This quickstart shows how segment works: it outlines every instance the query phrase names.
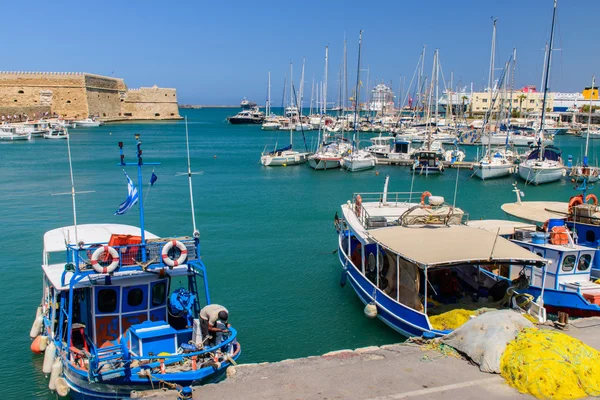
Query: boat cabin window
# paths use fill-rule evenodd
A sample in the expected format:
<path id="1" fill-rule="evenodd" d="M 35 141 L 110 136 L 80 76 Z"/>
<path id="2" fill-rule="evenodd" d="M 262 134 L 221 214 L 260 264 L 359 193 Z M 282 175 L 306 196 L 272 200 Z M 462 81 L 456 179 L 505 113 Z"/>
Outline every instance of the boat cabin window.
<path id="1" fill-rule="evenodd" d="M 596 236 L 594 231 L 592 230 L 588 230 L 586 233 L 586 241 L 589 243 L 594 243 L 596 240 Z"/>
<path id="2" fill-rule="evenodd" d="M 127 296 L 127 304 L 131 307 L 136 307 L 142 304 L 142 303 L 144 299 L 144 294 L 141 288 L 136 288 L 131 290 L 130 290 Z"/>
<path id="3" fill-rule="evenodd" d="M 578 271 L 586 271 L 589 269 L 591 262 L 591 255 L 589 254 L 584 254 L 580 256 L 580 257 L 577 268 Z"/>
<path id="4" fill-rule="evenodd" d="M 562 265 L 562 271 L 565 272 L 569 272 L 573 270 L 575 265 L 576 257 L 575 255 L 566 255 L 564 259 Z"/>
<path id="5" fill-rule="evenodd" d="M 116 290 L 112 289 L 102 289 L 98 291 L 97 298 L 97 305 L 99 313 L 111 313 L 116 311 L 117 307 L 117 294 Z"/>
<path id="6" fill-rule="evenodd" d="M 152 287 L 152 306 L 154 307 L 162 305 L 165 301 L 166 297 L 166 282 L 159 282 Z"/>

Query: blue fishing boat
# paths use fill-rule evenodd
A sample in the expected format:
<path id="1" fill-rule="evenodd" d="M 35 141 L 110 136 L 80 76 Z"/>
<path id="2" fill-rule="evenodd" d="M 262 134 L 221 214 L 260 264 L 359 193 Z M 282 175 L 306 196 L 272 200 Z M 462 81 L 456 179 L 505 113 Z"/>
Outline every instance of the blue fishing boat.
<path id="1" fill-rule="evenodd" d="M 446 302 L 446 312 L 453 307 L 453 293 L 446 294 L 447 278 L 458 270 L 481 266 L 520 265 L 542 266 L 546 262 L 543 258 L 495 234 L 467 226 L 463 222 L 467 218 L 462 210 L 446 203 L 442 197 L 425 193 L 387 193 L 387 178 L 383 193 L 355 193 L 351 200 L 341 206 L 342 218 L 336 214 L 335 223 L 338 234 L 338 256 L 342 268 L 341 285 L 349 282 L 361 301 L 366 304 L 365 313 L 372 317 L 376 316 L 393 329 L 405 336 L 442 336 L 449 331 L 436 329 L 430 323 L 429 316 L 440 313 L 439 302 Z M 492 287 L 485 287 L 483 282 L 469 291 L 480 292 L 487 302 L 486 292 Z M 537 313 L 540 308 L 531 303 L 531 313 Z M 455 308 L 462 308 L 465 304 L 455 304 Z"/>
<path id="2" fill-rule="evenodd" d="M 482 269 L 481 272 L 488 275 L 496 281 L 501 280 L 511 281 L 522 276 L 526 277 L 527 287 L 522 290 L 540 301 L 548 312 L 556 313 L 562 311 L 576 317 L 600 316 L 600 284 L 594 283 L 591 279 L 591 271 L 594 260 L 596 249 L 575 243 L 571 232 L 568 228 L 564 219 L 550 219 L 541 230 L 534 225 L 526 225 L 515 221 L 493 220 L 470 221 L 469 225 L 494 233 L 497 233 L 524 248 L 542 257 L 550 262 L 542 268 L 537 268 L 529 265 L 521 266 L 510 265 L 506 268 L 497 269 L 493 271 Z"/>
<path id="3" fill-rule="evenodd" d="M 224 325 L 213 338 L 201 327 L 200 312 L 202 307 L 211 303 L 206 267 L 201 258 L 199 236 L 194 219 L 192 236 L 158 236 L 145 230 L 142 189 L 142 166 L 158 164 L 142 161 L 141 143 L 137 137 L 137 160 L 132 163 L 125 162 L 122 142 L 119 168 L 138 167 L 137 188 L 127 175 L 129 195 L 116 214 L 125 212 L 138 202 L 140 211 L 140 227 L 116 224 L 96 224 L 76 225 L 75 190 L 72 184 L 74 225 L 51 230 L 44 235 L 42 299 L 31 331 L 32 349 L 36 352 L 44 351 L 43 373 L 50 375 L 49 387 L 60 395 L 80 399 L 115 399 L 130 398 L 134 393 L 160 387 L 179 390 L 180 398 L 192 398 L 191 386 L 214 382 L 223 376 L 227 368 L 239 357 L 241 350 L 235 329 Z M 191 174 L 188 149 L 188 174 L 191 194 Z"/>

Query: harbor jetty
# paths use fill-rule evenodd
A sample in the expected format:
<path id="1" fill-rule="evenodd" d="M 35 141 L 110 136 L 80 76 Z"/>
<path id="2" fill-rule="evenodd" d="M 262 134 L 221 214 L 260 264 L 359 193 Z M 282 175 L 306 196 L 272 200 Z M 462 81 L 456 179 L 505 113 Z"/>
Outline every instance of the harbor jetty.
<path id="1" fill-rule="evenodd" d="M 194 388 L 193 398 L 228 399 L 235 398 L 256 399 L 351 399 L 387 400 L 406 399 L 500 399 L 533 398 L 509 386 L 501 375 L 481 372 L 478 367 L 461 358 L 450 356 L 410 341 L 405 343 L 336 351 L 319 356 L 280 361 L 275 363 L 243 364 L 228 369 L 227 379 L 219 383 Z M 573 320 L 563 332 L 600 351 L 600 317 Z M 163 400 L 178 399 L 176 390 L 155 390 L 132 393 L 132 398 Z M 542 329 L 556 329 L 546 325 Z"/>

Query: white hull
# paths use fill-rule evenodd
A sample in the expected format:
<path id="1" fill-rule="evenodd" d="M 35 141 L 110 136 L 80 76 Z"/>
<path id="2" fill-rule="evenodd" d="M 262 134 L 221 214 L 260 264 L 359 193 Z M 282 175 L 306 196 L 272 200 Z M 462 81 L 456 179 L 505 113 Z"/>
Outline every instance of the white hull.
<path id="1" fill-rule="evenodd" d="M 560 180 L 564 175 L 565 170 L 563 166 L 557 165 L 553 166 L 537 165 L 535 164 L 544 164 L 540 163 L 531 164 L 526 162 L 519 165 L 518 173 L 520 177 L 528 183 L 532 183 L 536 185 L 546 183 L 548 183 Z"/>
<path id="2" fill-rule="evenodd" d="M 0 134 L 0 141 L 13 141 L 26 140 L 30 140 L 31 138 L 31 133 L 27 134 Z"/>
<path id="3" fill-rule="evenodd" d="M 265 166 L 284 166 L 297 165 L 302 164 L 307 162 L 308 158 L 308 153 L 290 152 L 285 152 L 280 155 L 263 155 L 261 158 L 261 164 Z"/>
<path id="4" fill-rule="evenodd" d="M 354 172 L 371 169 L 375 167 L 376 163 L 376 158 L 372 156 L 367 158 L 359 157 L 361 158 L 354 158 L 350 156 L 343 158 L 342 163 L 343 168 L 349 171 Z"/>
<path id="5" fill-rule="evenodd" d="M 513 169 L 513 165 L 505 165 L 481 164 L 481 163 L 473 166 L 475 176 L 483 180 L 498 178 L 510 175 Z"/>
<path id="6" fill-rule="evenodd" d="M 262 126 L 262 130 L 266 130 L 268 131 L 275 130 L 279 130 L 281 125 L 277 123 L 264 123 Z"/>
<path id="7" fill-rule="evenodd" d="M 326 158 L 314 157 L 309 159 L 309 166 L 316 170 L 323 170 L 336 169 L 341 167 L 341 159 L 331 158 Z"/>
<path id="8" fill-rule="evenodd" d="M 68 134 L 61 134 L 51 133 L 47 133 L 43 135 L 44 139 L 66 139 L 68 138 Z"/>

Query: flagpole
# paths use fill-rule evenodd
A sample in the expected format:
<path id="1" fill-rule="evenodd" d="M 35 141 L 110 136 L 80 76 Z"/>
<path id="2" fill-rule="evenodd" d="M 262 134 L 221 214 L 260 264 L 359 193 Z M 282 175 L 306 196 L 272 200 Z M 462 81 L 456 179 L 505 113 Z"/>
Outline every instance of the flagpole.
<path id="1" fill-rule="evenodd" d="M 138 159 L 137 163 L 127 163 L 124 161 L 123 146 L 123 142 L 119 142 L 120 154 L 120 165 L 121 167 L 137 165 L 138 169 L 138 200 L 140 213 L 141 249 L 142 262 L 146 262 L 147 258 L 145 249 L 146 245 L 145 232 L 144 209 L 143 204 L 143 188 L 142 169 L 143 165 L 160 165 L 160 163 L 153 162 L 144 164 L 142 157 L 140 134 L 135 134 L 135 138 L 137 142 L 137 150 L 136 154 Z"/>

